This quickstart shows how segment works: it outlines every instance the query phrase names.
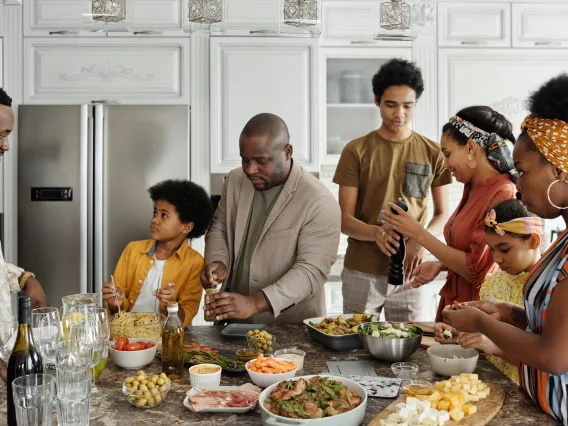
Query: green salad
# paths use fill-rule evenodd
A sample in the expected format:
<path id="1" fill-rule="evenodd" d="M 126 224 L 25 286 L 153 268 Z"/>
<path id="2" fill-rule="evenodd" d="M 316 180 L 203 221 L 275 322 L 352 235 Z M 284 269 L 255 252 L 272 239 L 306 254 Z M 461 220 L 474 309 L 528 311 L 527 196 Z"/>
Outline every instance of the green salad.
<path id="1" fill-rule="evenodd" d="M 361 330 L 362 334 L 370 335 L 374 337 L 395 338 L 408 338 L 417 337 L 422 334 L 422 330 L 420 328 L 413 326 L 403 324 L 405 323 L 393 324 L 388 322 L 381 324 L 376 323 L 364 325 Z"/>

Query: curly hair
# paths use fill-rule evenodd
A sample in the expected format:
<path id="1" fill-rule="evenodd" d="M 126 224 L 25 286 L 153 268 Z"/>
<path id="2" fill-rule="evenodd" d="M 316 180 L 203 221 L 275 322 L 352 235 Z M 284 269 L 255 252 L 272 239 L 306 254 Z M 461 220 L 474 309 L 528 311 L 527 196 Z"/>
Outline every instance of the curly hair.
<path id="1" fill-rule="evenodd" d="M 498 135 L 502 138 L 510 141 L 514 144 L 516 140 L 512 130 L 513 128 L 511 122 L 500 113 L 487 106 L 471 106 L 461 109 L 456 115 L 462 119 L 469 122 L 480 129 L 490 133 L 494 133 Z M 454 140 L 460 145 L 466 145 L 469 139 L 457 130 L 451 123 L 446 123 L 443 127 L 442 132 Z"/>
<path id="2" fill-rule="evenodd" d="M 509 199 L 497 204 L 494 208 L 496 215 L 496 221 L 499 223 L 507 222 L 515 219 L 527 217 L 536 217 L 536 215 L 530 212 L 524 204 L 519 199 Z M 506 231 L 506 233 L 512 236 L 526 240 L 530 239 L 531 235 L 513 233 Z M 495 229 L 491 227 L 485 226 L 485 232 L 495 232 Z"/>
<path id="3" fill-rule="evenodd" d="M 376 98 L 380 101 L 385 91 L 392 86 L 400 86 L 404 85 L 409 87 L 415 91 L 417 101 L 424 91 L 424 83 L 421 71 L 414 63 L 403 59 L 396 58 L 389 61 L 382 65 L 379 70 L 374 76 L 372 80 L 373 92 Z"/>
<path id="4" fill-rule="evenodd" d="M 193 229 L 187 236 L 189 239 L 198 238 L 205 234 L 213 216 L 213 204 L 207 192 L 200 186 L 187 180 L 165 180 L 147 189 L 154 204 L 159 200 L 163 200 L 173 205 L 176 209 L 181 222 L 184 224 L 193 223 Z"/>
<path id="5" fill-rule="evenodd" d="M 3 88 L 0 88 L 0 105 L 11 107 L 12 105 L 12 98 L 5 92 Z"/>

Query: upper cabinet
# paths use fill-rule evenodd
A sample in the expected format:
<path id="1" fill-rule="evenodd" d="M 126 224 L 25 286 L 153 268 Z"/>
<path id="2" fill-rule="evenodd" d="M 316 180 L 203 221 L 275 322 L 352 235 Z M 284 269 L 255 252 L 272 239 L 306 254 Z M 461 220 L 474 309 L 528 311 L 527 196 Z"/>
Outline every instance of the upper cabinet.
<path id="1" fill-rule="evenodd" d="M 97 35 L 104 36 L 104 32 L 92 32 L 92 0 L 27 0 L 23 2 L 24 24 L 24 36 L 87 36 L 92 37 Z M 136 33 L 140 35 L 179 35 L 187 24 L 187 0 L 137 0 L 127 5 L 125 24 L 130 31 L 116 32 L 109 34 L 118 35 L 132 35 Z M 121 27 L 116 25 L 108 28 Z"/>
<path id="2" fill-rule="evenodd" d="M 513 47 L 534 47 L 547 48 L 568 47 L 568 4 L 564 3 L 518 3 L 512 5 L 512 13 Z"/>
<path id="3" fill-rule="evenodd" d="M 503 2 L 453 2 L 438 2 L 438 45 L 452 47 L 456 46 L 485 47 L 509 47 L 511 43 L 511 4 Z"/>
<path id="4" fill-rule="evenodd" d="M 309 38 L 240 37 L 212 37 L 210 59 L 211 91 L 211 134 L 211 173 L 225 173 L 241 165 L 239 150 L 239 137 L 247 121 L 255 115 L 264 112 L 272 113 L 279 116 L 287 123 L 294 151 L 293 158 L 310 171 L 318 171 L 318 144 L 317 47 L 317 40 Z"/>

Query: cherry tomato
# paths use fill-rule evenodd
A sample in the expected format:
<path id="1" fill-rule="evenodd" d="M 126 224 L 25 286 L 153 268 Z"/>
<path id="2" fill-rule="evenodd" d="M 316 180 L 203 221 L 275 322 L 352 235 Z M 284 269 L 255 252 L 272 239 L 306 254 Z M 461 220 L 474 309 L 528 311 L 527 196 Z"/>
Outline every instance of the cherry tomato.
<path id="1" fill-rule="evenodd" d="M 146 343 L 146 349 L 148 349 L 154 347 L 154 346 L 153 342 L 150 341 Z"/>
<path id="2" fill-rule="evenodd" d="M 127 338 L 125 337 L 121 337 L 116 341 L 115 346 L 114 345 L 115 350 L 123 351 L 125 347 L 129 342 Z"/>
<path id="3" fill-rule="evenodd" d="M 130 343 L 126 345 L 124 349 L 126 351 L 135 351 L 139 350 L 138 348 L 138 344 L 136 343 Z"/>
<path id="4" fill-rule="evenodd" d="M 136 343 L 137 349 L 134 350 L 142 350 L 146 349 L 146 343 L 144 342 L 138 342 Z"/>

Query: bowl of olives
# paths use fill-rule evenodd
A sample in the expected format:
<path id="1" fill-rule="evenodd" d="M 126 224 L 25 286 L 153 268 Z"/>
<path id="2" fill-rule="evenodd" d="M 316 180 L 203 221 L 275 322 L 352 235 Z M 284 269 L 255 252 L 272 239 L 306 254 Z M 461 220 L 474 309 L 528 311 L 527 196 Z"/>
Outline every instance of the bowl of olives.
<path id="1" fill-rule="evenodd" d="M 147 375 L 141 370 L 134 376 L 127 377 L 123 384 L 123 392 L 127 397 L 129 402 L 135 407 L 145 409 L 152 408 L 162 403 L 171 388 L 171 380 L 167 377 L 165 373 Z"/>
<path id="2" fill-rule="evenodd" d="M 261 351 L 266 354 L 270 354 L 273 353 L 276 338 L 270 334 L 265 330 L 260 331 L 257 329 L 248 331 L 247 336 L 248 345 L 250 348 L 257 349 Z"/>

